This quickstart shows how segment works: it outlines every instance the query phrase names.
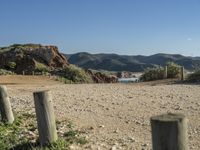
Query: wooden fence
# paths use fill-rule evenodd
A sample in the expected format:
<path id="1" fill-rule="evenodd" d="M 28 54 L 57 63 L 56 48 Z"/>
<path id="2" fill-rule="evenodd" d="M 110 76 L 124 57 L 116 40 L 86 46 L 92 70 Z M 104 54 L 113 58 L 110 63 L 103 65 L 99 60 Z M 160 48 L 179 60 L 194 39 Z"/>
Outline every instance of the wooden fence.
<path id="1" fill-rule="evenodd" d="M 185 70 L 183 66 L 181 66 L 180 69 L 180 80 L 183 81 L 185 80 Z M 164 71 L 164 79 L 167 79 L 168 77 L 168 66 L 165 66 Z"/>
<path id="2" fill-rule="evenodd" d="M 188 120 L 187 119 L 184 115 L 180 114 L 163 114 L 165 115 L 154 116 L 150 118 L 152 134 L 152 144 L 153 150 L 188 150 L 187 124 Z M 33 93 L 37 120 L 39 135 L 40 146 L 45 146 L 51 143 L 56 141 L 58 137 L 57 135 L 55 119 L 53 107 L 53 103 L 51 93 L 50 91 L 39 91 Z M 5 86 L 0 86 L 0 104 L 1 120 L 4 122 L 12 124 L 14 120 L 14 119 L 9 99 L 7 94 L 7 90 Z"/>

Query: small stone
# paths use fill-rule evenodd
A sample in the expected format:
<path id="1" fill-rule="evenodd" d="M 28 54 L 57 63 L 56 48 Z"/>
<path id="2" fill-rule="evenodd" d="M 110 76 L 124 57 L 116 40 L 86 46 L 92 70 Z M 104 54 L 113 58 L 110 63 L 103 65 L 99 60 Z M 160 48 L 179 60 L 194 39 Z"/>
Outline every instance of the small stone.
<path id="1" fill-rule="evenodd" d="M 148 146 L 148 144 L 144 143 L 146 144 L 141 145 L 144 147 Z"/>
<path id="2" fill-rule="evenodd" d="M 117 148 L 114 144 L 114 146 L 112 146 L 111 150 L 117 150 Z"/>
<path id="3" fill-rule="evenodd" d="M 113 132 L 115 133 L 119 133 L 119 130 L 117 129 Z"/>
<path id="4" fill-rule="evenodd" d="M 93 130 L 95 128 L 91 126 L 91 127 L 88 128 L 91 130 Z"/>
<path id="5" fill-rule="evenodd" d="M 35 137 L 35 133 L 34 133 L 30 131 L 28 131 L 28 135 Z"/>
<path id="6" fill-rule="evenodd" d="M 100 128 L 104 128 L 106 126 L 102 125 L 99 125 Z"/>
<path id="7" fill-rule="evenodd" d="M 131 142 L 135 142 L 136 141 L 133 137 L 129 137 L 129 139 Z"/>
<path id="8" fill-rule="evenodd" d="M 142 123 L 138 121 L 134 122 L 139 125 Z"/>
<path id="9" fill-rule="evenodd" d="M 194 133 L 197 134 L 199 132 L 196 130 L 194 130 Z"/>
<path id="10" fill-rule="evenodd" d="M 79 149 L 79 147 L 74 145 L 72 145 L 68 148 L 70 148 L 70 150 L 75 150 Z"/>
<path id="11" fill-rule="evenodd" d="M 130 121 L 128 120 L 124 122 L 128 123 L 126 124 L 130 124 Z"/>

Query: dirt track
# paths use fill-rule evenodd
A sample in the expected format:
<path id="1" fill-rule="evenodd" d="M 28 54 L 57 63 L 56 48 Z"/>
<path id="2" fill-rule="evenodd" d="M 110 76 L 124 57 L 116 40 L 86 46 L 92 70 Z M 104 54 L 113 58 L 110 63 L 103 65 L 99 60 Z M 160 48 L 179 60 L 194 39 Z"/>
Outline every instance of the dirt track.
<path id="1" fill-rule="evenodd" d="M 45 77 L 35 77 L 29 76 L 25 77 L 19 76 L 15 77 L 11 76 L 12 77 L 0 77 L 0 83 L 6 83 L 9 91 L 9 95 L 14 109 L 16 111 L 27 111 L 34 112 L 34 109 L 32 92 L 37 90 L 48 89 L 52 91 L 55 108 L 55 113 L 58 120 L 66 119 L 70 120 L 75 124 L 77 129 L 83 130 L 86 137 L 90 142 L 79 149 L 116 149 L 134 149 L 138 150 L 145 149 L 151 149 L 151 139 L 149 118 L 152 116 L 168 112 L 178 112 L 183 113 L 189 118 L 189 139 L 190 149 L 194 149 L 196 150 L 200 149 L 200 99 L 200 85 L 162 84 L 101 84 L 72 84 L 65 85 Z"/>

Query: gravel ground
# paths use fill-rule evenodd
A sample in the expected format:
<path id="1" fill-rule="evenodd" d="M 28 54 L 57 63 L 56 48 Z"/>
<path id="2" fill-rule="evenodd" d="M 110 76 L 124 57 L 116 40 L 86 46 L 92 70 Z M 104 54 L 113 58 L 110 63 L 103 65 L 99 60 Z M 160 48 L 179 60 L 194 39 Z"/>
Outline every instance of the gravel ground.
<path id="1" fill-rule="evenodd" d="M 154 84 L 85 84 L 63 84 L 48 80 L 48 82 L 43 79 L 35 85 L 31 79 L 24 84 L 7 84 L 9 94 L 13 109 L 17 112 L 21 111 L 34 112 L 33 98 L 32 93 L 39 90 L 48 89 L 52 91 L 56 117 L 58 120 L 62 120 L 66 119 L 70 121 L 75 125 L 77 129 L 83 131 L 84 136 L 88 139 L 89 143 L 82 147 L 74 145 L 70 149 L 94 149 L 105 150 L 109 149 L 113 150 L 117 149 L 146 150 L 151 150 L 151 131 L 149 117 L 169 112 L 177 112 L 185 114 L 189 118 L 188 133 L 190 149 L 200 150 L 200 106 L 200 85 L 164 84 L 160 85 Z"/>

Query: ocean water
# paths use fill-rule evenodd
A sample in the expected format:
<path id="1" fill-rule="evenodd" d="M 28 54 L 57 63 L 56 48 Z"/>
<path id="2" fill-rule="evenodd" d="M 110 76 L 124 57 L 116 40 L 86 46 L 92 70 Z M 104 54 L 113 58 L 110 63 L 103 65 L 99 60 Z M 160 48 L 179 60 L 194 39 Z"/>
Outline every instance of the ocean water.
<path id="1" fill-rule="evenodd" d="M 118 78 L 118 82 L 123 83 L 128 83 L 139 82 L 139 78 L 135 77 L 133 78 Z"/>

